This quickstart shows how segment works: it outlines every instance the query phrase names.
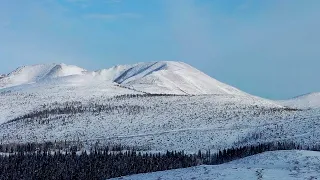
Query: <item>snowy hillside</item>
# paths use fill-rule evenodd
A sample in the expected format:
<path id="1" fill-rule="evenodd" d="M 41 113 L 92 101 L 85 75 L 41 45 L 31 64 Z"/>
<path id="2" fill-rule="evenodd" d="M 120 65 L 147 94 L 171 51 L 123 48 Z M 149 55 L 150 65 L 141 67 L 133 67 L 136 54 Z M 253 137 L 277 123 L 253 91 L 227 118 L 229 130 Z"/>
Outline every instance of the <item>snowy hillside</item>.
<path id="1" fill-rule="evenodd" d="M 141 91 L 152 93 L 184 94 L 236 94 L 243 95 L 244 93 L 237 89 L 222 83 L 208 76 L 196 69 L 184 63 L 180 62 L 155 62 L 153 63 L 145 63 L 137 64 L 125 70 L 121 75 L 117 77 L 114 81 L 125 86 L 128 86 Z"/>
<path id="2" fill-rule="evenodd" d="M 287 108 L 272 101 L 250 95 L 216 80 L 188 65 L 180 62 L 153 62 L 130 65 L 121 65 L 106 69 L 90 72 L 78 67 L 60 64 L 28 66 L 18 69 L 0 80 L 0 142 L 5 143 L 38 142 L 61 140 L 80 141 L 88 145 L 98 142 L 102 144 L 115 143 L 141 147 L 146 150 L 158 151 L 175 150 L 182 150 L 193 153 L 200 149 L 207 150 L 214 150 L 239 145 L 282 140 L 292 140 L 304 144 L 315 144 L 320 137 L 319 125 L 320 109 L 303 110 Z"/>
<path id="3" fill-rule="evenodd" d="M 210 179 L 229 180 L 250 180 L 248 179 L 268 180 L 283 179 L 281 180 L 308 179 L 316 179 L 320 177 L 320 153 L 311 151 L 298 151 L 281 151 L 267 152 L 257 155 L 234 161 L 226 164 L 211 166 L 201 166 L 183 169 L 174 170 L 159 172 L 135 175 L 126 177 L 115 178 L 121 180 L 157 180 L 161 179 L 166 180 L 166 179 L 175 180 L 206 180 Z"/>
<path id="4" fill-rule="evenodd" d="M 312 93 L 296 97 L 292 99 L 287 100 L 279 101 L 279 104 L 281 104 L 285 106 L 299 108 L 303 109 L 314 108 L 320 108 L 320 92 L 316 92 L 318 93 Z"/>
<path id="5" fill-rule="evenodd" d="M 2 121 L 11 120 L 0 126 L 0 135 L 2 143 L 23 142 L 38 142 L 59 140 L 82 141 L 90 144 L 98 141 L 103 144 L 114 143 L 143 147 L 143 149 L 156 151 L 177 150 L 182 150 L 193 153 L 201 149 L 206 150 L 210 149 L 215 150 L 241 144 L 285 140 L 295 140 L 300 143 L 314 144 L 320 136 L 319 131 L 314 130 L 320 128 L 319 119 L 319 113 L 312 111 L 300 111 L 287 109 L 265 100 L 248 96 L 226 95 L 180 96 L 157 96 L 151 95 L 108 97 L 103 94 L 112 95 L 112 91 L 97 92 L 66 88 L 63 95 L 59 95 L 60 90 L 56 90 L 48 95 L 33 92 L 24 94 L 13 92 L 9 92 L 2 96 L 1 107 L 5 107 L 6 117 L 12 117 Z M 80 98 L 75 95 L 74 91 L 98 93 L 102 96 L 84 96 Z M 117 91 L 122 89 L 113 89 Z M 57 100 L 57 103 L 51 102 Z M 37 107 L 32 109 L 29 107 Z"/>

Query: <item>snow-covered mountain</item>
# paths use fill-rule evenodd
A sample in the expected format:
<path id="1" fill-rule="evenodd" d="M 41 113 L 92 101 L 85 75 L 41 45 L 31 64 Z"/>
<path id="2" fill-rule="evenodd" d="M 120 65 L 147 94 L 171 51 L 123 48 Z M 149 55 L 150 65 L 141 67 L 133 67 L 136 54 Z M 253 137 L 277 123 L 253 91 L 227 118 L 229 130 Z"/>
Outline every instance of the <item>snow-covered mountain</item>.
<path id="1" fill-rule="evenodd" d="M 38 65 L 26 66 L 19 68 L 5 76 L 0 80 L 0 88 L 4 88 L 9 87 L 25 84 L 38 82 L 39 81 L 48 79 L 52 78 L 63 77 L 73 75 L 77 75 L 82 74 L 86 71 L 84 69 L 74 66 L 67 65 L 63 64 L 42 64 Z"/>
<path id="2" fill-rule="evenodd" d="M 200 149 L 218 149 L 242 144 L 283 140 L 295 140 L 301 143 L 314 144 L 320 137 L 320 133 L 314 129 L 320 128 L 319 120 L 320 114 L 319 109 L 302 110 L 287 108 L 277 102 L 253 96 L 216 80 L 208 76 L 196 69 L 182 62 L 166 62 L 139 63 L 134 65 L 122 65 L 96 71 L 88 71 L 79 67 L 60 64 L 26 66 L 18 69 L 0 80 L 0 141 L 4 143 L 23 142 L 38 142 L 59 140 L 78 141 L 84 142 L 89 145 L 97 142 L 106 144 L 111 143 L 120 143 L 126 145 L 143 147 L 145 149 L 157 151 L 176 150 L 184 150 L 188 152 L 195 152 Z"/>
<path id="3" fill-rule="evenodd" d="M 237 89 L 220 82 L 210 77 L 196 69 L 184 63 L 180 62 L 153 62 L 151 63 L 142 63 L 127 67 L 117 76 L 114 77 L 114 82 L 127 86 L 140 91 L 154 93 L 182 94 L 245 94 Z"/>
<path id="4" fill-rule="evenodd" d="M 279 101 L 279 104 L 281 104 L 285 106 L 291 107 L 304 109 L 313 108 L 320 108 L 320 92 L 315 92 L 317 93 L 311 93 L 304 95 L 293 98 L 292 99 Z"/>
<path id="5" fill-rule="evenodd" d="M 253 179 L 264 180 L 277 180 L 275 179 L 288 180 L 317 179 L 320 175 L 320 171 L 318 167 L 320 166 L 320 152 L 304 151 L 294 151 L 281 151 L 267 152 L 220 165 L 210 166 L 201 166 L 183 169 L 165 171 L 135 175 L 124 177 L 114 178 L 120 180 L 157 180 L 161 179 L 180 180 L 206 180 L 211 179 L 236 180 L 249 180 Z"/>
<path id="6" fill-rule="evenodd" d="M 87 83 L 94 81 L 100 81 L 118 84 L 141 92 L 151 93 L 172 94 L 236 94 L 243 95 L 246 94 L 237 89 L 220 82 L 210 77 L 196 69 L 182 62 L 176 62 L 164 61 L 162 62 L 139 63 L 134 65 L 121 65 L 106 69 L 90 72 L 78 67 L 62 64 L 37 65 L 21 67 L 11 73 L 6 77 L 0 80 L 0 87 L 4 88 L 31 83 L 40 82 L 44 80 L 55 80 L 64 78 L 68 76 L 75 76 L 72 81 Z M 60 83 L 64 83 L 61 80 Z"/>

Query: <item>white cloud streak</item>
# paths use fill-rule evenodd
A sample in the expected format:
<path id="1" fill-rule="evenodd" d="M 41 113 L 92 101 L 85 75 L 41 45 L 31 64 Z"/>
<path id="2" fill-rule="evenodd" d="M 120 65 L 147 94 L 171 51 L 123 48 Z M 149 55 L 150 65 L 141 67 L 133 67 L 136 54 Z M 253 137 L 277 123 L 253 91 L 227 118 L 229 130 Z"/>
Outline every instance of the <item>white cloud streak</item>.
<path id="1" fill-rule="evenodd" d="M 121 0 L 66 0 L 67 2 L 75 4 L 81 7 L 82 8 L 86 8 L 94 4 L 98 4 L 111 3 L 119 3 L 123 1 Z"/>
<path id="2" fill-rule="evenodd" d="M 121 13 L 117 14 L 88 14 L 84 15 L 84 18 L 93 19 L 109 20 L 124 19 L 134 19 L 141 18 L 142 16 L 142 15 L 135 13 Z"/>

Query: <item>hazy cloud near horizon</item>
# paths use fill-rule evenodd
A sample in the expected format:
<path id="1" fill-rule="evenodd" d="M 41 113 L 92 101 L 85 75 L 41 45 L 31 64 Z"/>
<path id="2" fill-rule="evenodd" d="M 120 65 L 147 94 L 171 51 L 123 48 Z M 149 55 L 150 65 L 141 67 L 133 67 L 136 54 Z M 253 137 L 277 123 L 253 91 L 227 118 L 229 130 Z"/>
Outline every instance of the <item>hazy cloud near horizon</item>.
<path id="1" fill-rule="evenodd" d="M 125 64 L 143 61 L 166 60 L 175 60 L 184 61 L 190 64 L 221 81 L 253 94 L 269 98 L 287 98 L 309 92 L 320 91 L 320 86 L 317 82 L 320 75 L 319 67 L 320 27 L 320 1 L 312 0 L 308 1 L 290 0 L 278 1 L 274 0 L 266 1 L 250 0 L 228 1 L 194 0 L 159 0 L 151 1 L 143 0 L 131 1 L 127 0 L 117 1 L 87 1 L 83 0 L 39 1 L 35 0 L 20 2 L 17 6 L 17 0 L 4 0 L 0 7 L 0 53 L 0 74 L 9 72 L 19 66 L 29 64 L 56 62 L 61 62 L 78 65 L 88 69 L 106 68 L 116 64 Z"/>

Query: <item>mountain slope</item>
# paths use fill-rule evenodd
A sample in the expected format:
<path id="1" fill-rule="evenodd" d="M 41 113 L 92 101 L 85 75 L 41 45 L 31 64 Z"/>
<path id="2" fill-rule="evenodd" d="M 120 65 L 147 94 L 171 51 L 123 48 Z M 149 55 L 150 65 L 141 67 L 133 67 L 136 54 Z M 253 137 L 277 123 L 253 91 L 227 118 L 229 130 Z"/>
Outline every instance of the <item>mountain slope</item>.
<path id="1" fill-rule="evenodd" d="M 114 81 L 125 86 L 128 86 L 141 91 L 155 93 L 182 94 L 235 94 L 242 95 L 246 94 L 235 88 L 220 82 L 210 77 L 196 69 L 184 63 L 180 62 L 167 62 L 159 62 L 138 64 L 125 70 L 121 75 L 117 77 Z"/>
<path id="2" fill-rule="evenodd" d="M 44 78 L 53 78 L 69 76 L 74 75 L 82 75 L 87 71 L 84 69 L 80 68 L 76 66 L 61 64 L 57 64 L 46 74 Z"/>
<path id="3" fill-rule="evenodd" d="M 73 81 L 78 82 L 80 81 L 88 84 L 91 82 L 110 83 L 118 84 L 124 87 L 134 89 L 140 92 L 150 93 L 173 94 L 230 94 L 245 95 L 247 94 L 235 88 L 220 82 L 210 77 L 196 69 L 182 62 L 176 62 L 164 61 L 162 62 L 139 63 L 134 65 L 121 65 L 106 69 L 90 72 L 78 67 L 61 64 L 37 65 L 19 68 L 0 80 L 0 88 L 10 87 L 20 85 L 31 83 L 41 83 L 40 80 L 50 80 L 54 79 L 54 81 L 63 80 L 72 75 L 76 77 L 71 78 L 65 83 L 69 83 Z M 59 83 L 64 83 L 63 81 L 59 81 Z"/>
<path id="4" fill-rule="evenodd" d="M 0 96 L 0 105 L 3 109 L 1 117 L 9 117 L 1 120 L 5 123 L 0 126 L 0 141 L 4 143 L 31 142 L 38 142 L 59 140 L 78 141 L 93 144 L 98 141 L 102 144 L 115 143 L 141 147 L 145 149 L 157 151 L 178 150 L 189 152 L 195 152 L 200 149 L 210 149 L 215 150 L 229 147 L 234 144 L 257 143 L 257 141 L 269 141 L 292 138 L 292 135 L 303 135 L 310 130 L 309 126 L 313 124 L 312 128 L 319 128 L 319 124 L 314 124 L 318 121 L 317 117 L 309 117 L 308 121 L 303 120 L 309 113 L 301 111 L 293 111 L 256 97 L 232 95 L 173 96 L 164 96 L 143 94 L 139 95 L 115 96 L 110 96 L 110 92 L 91 91 L 85 96 L 76 96 L 80 89 L 63 89 L 63 93 L 53 93 L 42 95 L 38 92 L 26 93 L 7 92 L 4 96 Z M 320 133 L 315 133 L 300 137 L 303 142 L 314 143 Z M 122 89 L 115 89 L 116 92 Z"/>
<path id="5" fill-rule="evenodd" d="M 0 80 L 0 88 L 10 87 L 15 86 L 31 83 L 35 83 L 41 80 L 45 80 L 45 79 L 61 77 L 79 74 L 82 74 L 85 70 L 81 68 L 75 66 L 71 66 L 63 64 L 39 64 L 41 65 L 24 66 L 17 69 L 1 79 Z"/>
<path id="6" fill-rule="evenodd" d="M 41 65 L 34 67 L 25 67 L 12 73 L 7 77 L 0 79 L 0 83 L 6 83 L 0 90 L 0 141 L 4 143 L 38 142 L 59 140 L 80 141 L 88 145 L 98 143 L 106 144 L 114 142 L 126 145 L 143 147 L 149 150 L 161 151 L 172 150 L 184 150 L 188 152 L 194 152 L 200 149 L 210 149 L 214 150 L 241 144 L 294 139 L 302 143 L 314 144 L 320 137 L 320 132 L 310 133 L 310 128 L 320 128 L 319 119 L 320 112 L 316 110 L 306 110 L 302 111 L 283 107 L 272 101 L 249 95 L 214 79 L 186 64 L 179 62 L 152 62 L 132 65 L 121 65 L 106 69 L 90 72 L 76 67 L 64 65 Z M 16 81 L 21 79 L 25 81 Z"/>
<path id="7" fill-rule="evenodd" d="M 320 153 L 311 151 L 276 151 L 272 152 L 267 152 L 242 159 L 225 164 L 213 166 L 201 166 L 183 169 L 172 170 L 159 172 L 135 175 L 113 179 L 130 180 L 154 180 L 163 179 L 178 180 L 182 179 L 187 180 L 203 180 L 214 179 L 235 180 L 233 179 L 241 180 L 256 179 L 271 180 L 280 179 L 284 180 L 305 179 L 317 179 L 320 175 L 320 171 L 318 167 L 320 166 Z"/>
<path id="8" fill-rule="evenodd" d="M 279 103 L 279 104 L 290 107 L 297 108 L 305 109 L 312 108 L 320 108 L 320 92 L 315 92 L 317 93 L 312 93 L 300 96 L 287 100 L 278 101 Z"/>

